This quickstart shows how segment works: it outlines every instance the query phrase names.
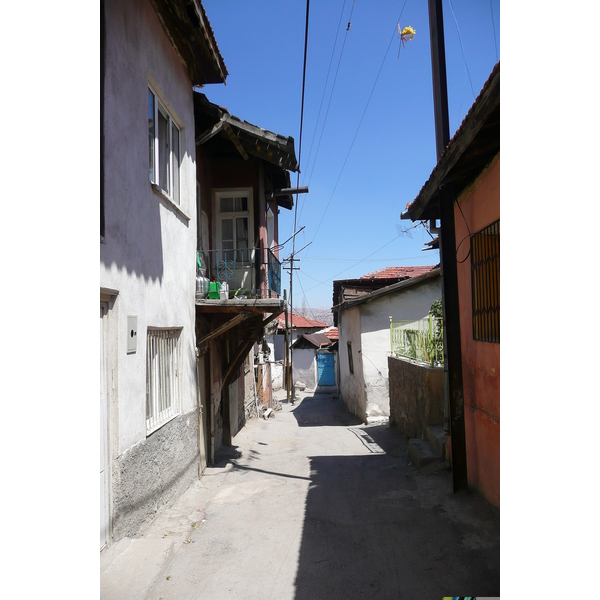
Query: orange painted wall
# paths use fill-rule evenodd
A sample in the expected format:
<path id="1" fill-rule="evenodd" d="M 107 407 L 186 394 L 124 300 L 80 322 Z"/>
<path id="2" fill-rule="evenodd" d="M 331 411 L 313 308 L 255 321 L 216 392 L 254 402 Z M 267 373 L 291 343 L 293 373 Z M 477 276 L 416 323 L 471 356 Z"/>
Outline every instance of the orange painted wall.
<path id="1" fill-rule="evenodd" d="M 500 506 L 500 343 L 473 341 L 471 281 L 471 263 L 470 256 L 462 263 L 469 251 L 470 245 L 465 220 L 472 235 L 500 218 L 500 159 L 499 154 L 479 177 L 458 199 L 462 212 L 455 205 L 455 218 L 458 270 L 459 299 L 461 322 L 461 340 L 463 360 L 463 386 L 465 406 L 465 429 L 467 452 L 467 468 L 469 484 L 479 490 L 493 505 Z"/>

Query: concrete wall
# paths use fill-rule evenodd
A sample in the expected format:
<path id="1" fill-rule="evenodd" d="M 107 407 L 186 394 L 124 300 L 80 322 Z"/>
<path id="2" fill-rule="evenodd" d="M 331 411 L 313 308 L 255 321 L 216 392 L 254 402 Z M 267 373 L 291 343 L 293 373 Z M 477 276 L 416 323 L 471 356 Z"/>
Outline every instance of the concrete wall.
<path id="1" fill-rule="evenodd" d="M 415 320 L 427 317 L 432 303 L 442 297 L 441 276 L 392 294 L 387 295 L 368 303 L 359 305 L 361 314 L 361 329 L 363 362 L 367 401 L 366 411 L 368 416 L 390 415 L 388 376 L 388 357 L 391 351 L 389 320 L 390 315 L 395 320 Z"/>
<path id="2" fill-rule="evenodd" d="M 463 362 L 463 387 L 465 407 L 465 431 L 467 450 L 467 468 L 469 484 L 480 490 L 491 503 L 500 506 L 500 343 L 473 341 L 471 281 L 471 256 L 458 265 L 459 299 L 461 319 L 461 342 Z M 499 155 L 492 163 L 459 199 L 462 214 L 455 206 L 456 239 L 458 244 L 468 235 L 465 219 L 473 235 L 500 218 L 500 160 Z M 463 260 L 469 249 L 466 241 L 459 250 L 458 261 Z"/>
<path id="3" fill-rule="evenodd" d="M 279 390 L 283 388 L 283 362 L 272 362 L 271 364 L 272 386 L 274 391 Z"/>
<path id="4" fill-rule="evenodd" d="M 150 524 L 158 511 L 179 497 L 198 476 L 198 465 L 199 455 L 197 446 L 198 434 L 197 411 L 172 420 L 151 435 L 147 440 L 136 445 L 116 458 L 113 469 L 113 539 L 117 540 L 127 536 L 131 537 Z"/>
<path id="5" fill-rule="evenodd" d="M 432 303 L 441 296 L 441 277 L 405 289 L 341 311 L 339 315 L 339 387 L 343 400 L 350 411 L 366 421 L 368 417 L 386 416 L 390 415 L 388 365 L 388 357 L 391 351 L 389 321 L 390 315 L 395 320 L 416 320 L 427 316 Z M 354 369 L 354 375 L 349 373 L 347 343 L 352 342 Z"/>
<path id="6" fill-rule="evenodd" d="M 314 349 L 295 349 L 293 351 L 293 380 L 295 385 L 298 383 L 304 384 L 308 390 L 315 390 L 317 386 L 317 370 L 316 353 Z"/>
<path id="7" fill-rule="evenodd" d="M 417 364 L 407 359 L 388 356 L 389 380 L 390 414 L 390 425 L 395 425 L 406 437 L 426 439 L 426 425 L 443 425 L 444 415 L 444 383 L 443 368 Z"/>
<path id="8" fill-rule="evenodd" d="M 339 388 L 341 397 L 348 410 L 366 422 L 367 415 L 366 410 L 367 404 L 363 374 L 363 364 L 361 348 L 360 309 L 356 307 L 341 311 L 338 320 L 339 342 L 339 367 L 340 379 Z M 350 374 L 347 344 L 352 344 L 352 351 L 354 372 Z"/>
<path id="9" fill-rule="evenodd" d="M 191 83 L 183 65 L 165 33 L 150 3 L 140 0 L 125 2 L 105 0 L 106 29 L 105 128 L 105 239 L 100 248 L 100 287 L 118 292 L 114 306 L 118 346 L 109 368 L 117 373 L 118 391 L 110 408 L 110 455 L 113 462 L 113 487 L 114 537 L 133 533 L 135 528 L 152 516 L 154 509 L 169 497 L 170 491 L 153 483 L 168 480 L 168 490 L 190 482 L 195 469 L 181 469 L 197 452 L 197 435 L 178 435 L 180 441 L 165 450 L 164 432 L 183 431 L 195 417 L 196 389 L 194 308 L 196 228 L 194 120 Z M 169 426 L 146 437 L 146 334 L 149 327 L 181 327 L 181 416 Z M 148 172 L 148 153 L 147 98 L 150 82 L 181 128 L 181 207 L 176 206 L 151 188 Z M 132 355 L 126 352 L 128 314 L 137 316 L 137 350 Z M 132 500 L 132 481 L 137 481 L 145 501 Z M 171 481 L 175 473 L 180 482 Z"/>

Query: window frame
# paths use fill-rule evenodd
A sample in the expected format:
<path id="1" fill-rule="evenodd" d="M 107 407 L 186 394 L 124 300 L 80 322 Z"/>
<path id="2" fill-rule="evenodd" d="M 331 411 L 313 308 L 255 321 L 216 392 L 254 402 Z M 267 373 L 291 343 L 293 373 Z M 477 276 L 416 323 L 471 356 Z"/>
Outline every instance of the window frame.
<path id="1" fill-rule="evenodd" d="M 177 206 L 181 208 L 182 204 L 181 200 L 182 164 L 182 132 L 183 128 L 173 116 L 166 103 L 153 85 L 148 81 L 148 99 L 147 114 L 149 118 L 150 106 L 150 93 L 153 98 L 153 144 L 150 149 L 150 138 L 148 138 L 149 148 L 149 181 L 155 186 L 171 201 Z M 159 112 L 166 118 L 168 139 L 169 156 L 166 163 L 167 179 L 166 185 L 161 179 L 160 173 L 161 169 L 161 163 L 159 121 Z M 178 145 L 177 168 L 177 195 L 174 194 L 175 180 L 173 141 L 173 127 L 177 130 Z M 153 169 L 151 170 L 150 162 L 152 162 Z M 148 128 L 148 136 L 151 133 Z"/>
<path id="2" fill-rule="evenodd" d="M 223 220 L 228 219 L 232 219 L 233 251 L 233 256 L 237 258 L 237 218 L 247 218 L 247 222 L 248 226 L 247 231 L 248 235 L 247 244 L 247 260 L 241 261 L 234 261 L 238 264 L 247 264 L 252 262 L 254 258 L 254 226 L 253 195 L 252 188 L 234 188 L 232 189 L 223 189 L 215 190 L 214 195 L 214 202 L 216 218 L 215 221 L 217 245 L 220 255 L 220 259 L 223 259 L 223 237 L 222 226 Z M 237 211 L 221 212 L 221 198 L 247 198 L 247 211 Z"/>
<path id="3" fill-rule="evenodd" d="M 182 353 L 182 334 L 183 328 L 168 328 L 148 327 L 146 339 L 146 436 L 154 432 L 176 417 L 181 413 L 181 375 Z M 169 404 L 165 407 L 165 400 L 169 400 Z M 163 397 L 168 394 L 168 398 Z"/>

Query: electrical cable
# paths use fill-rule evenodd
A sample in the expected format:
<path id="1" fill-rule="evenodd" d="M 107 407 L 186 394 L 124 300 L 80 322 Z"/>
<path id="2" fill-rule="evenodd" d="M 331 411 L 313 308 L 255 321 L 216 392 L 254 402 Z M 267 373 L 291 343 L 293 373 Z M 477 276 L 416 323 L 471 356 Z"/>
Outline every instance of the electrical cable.
<path id="1" fill-rule="evenodd" d="M 494 18 L 492 3 L 492 0 L 490 0 L 490 6 L 492 22 L 494 38 L 497 62 L 499 61 L 499 56 L 497 43 Z"/>
<path id="2" fill-rule="evenodd" d="M 305 92 L 306 70 L 308 38 L 309 22 L 309 6 L 310 0 L 307 0 L 306 5 L 306 13 L 305 36 L 303 68 L 302 90 L 301 109 L 300 126 L 299 143 L 298 166 L 300 165 L 301 161 L 303 119 Z M 293 297 L 292 293 L 293 273 L 293 266 L 295 254 L 295 247 L 297 220 L 298 198 L 298 193 L 296 193 L 296 198 L 294 216 L 294 230 L 292 246 L 290 277 L 290 303 L 293 313 Z M 297 189 L 299 186 L 300 170 L 299 168 L 297 175 Z"/>
<path id="3" fill-rule="evenodd" d="M 466 60 L 463 47 L 462 40 L 455 13 L 452 5 L 452 1 L 448 0 L 457 30 L 463 61 L 465 65 L 474 99 L 476 98 L 472 83 L 470 74 Z"/>
<path id="4" fill-rule="evenodd" d="M 355 266 L 365 261 L 372 256 L 398 239 L 401 235 L 400 234 L 394 238 L 375 251 L 364 258 L 358 261 L 354 264 L 340 272 L 332 276 L 331 279 L 326 282 L 320 281 L 310 276 L 306 273 L 303 274 L 316 281 L 320 285 L 325 285 L 329 286 L 333 280 L 335 278 L 351 269 Z M 306 291 L 310 291 L 319 286 L 313 286 Z M 407 260 L 405 259 L 396 259 L 399 260 Z"/>
<path id="5" fill-rule="evenodd" d="M 316 319 L 313 311 L 308 302 L 308 300 L 305 293 L 298 272 L 297 277 L 298 283 L 299 283 L 303 293 L 303 297 L 306 302 L 307 307 L 308 305 L 309 312 L 311 315 L 313 320 L 319 320 L 317 319 Z"/>
<path id="6" fill-rule="evenodd" d="M 328 202 L 324 209 L 323 214 L 313 237 L 313 241 L 317 235 L 329 206 L 330 205 L 342 175 L 353 147 L 370 102 L 383 67 L 393 41 L 397 33 L 397 22 L 394 26 L 393 33 L 385 53 L 374 83 L 366 105 L 360 120 L 352 141 L 333 190 Z M 402 16 L 407 0 L 405 0 L 402 10 L 398 19 L 398 23 Z"/>
<path id="7" fill-rule="evenodd" d="M 458 261 L 458 252 L 462 244 L 466 239 L 470 239 L 472 236 L 471 232 L 461 207 L 460 203 L 456 199 L 456 204 L 458 207 L 467 228 L 468 234 L 459 244 L 456 249 L 456 255 L 457 263 L 460 264 L 464 263 L 469 258 L 471 251 L 470 247 L 466 257 L 462 260 Z"/>
<path id="8" fill-rule="evenodd" d="M 319 109 L 312 140 L 307 161 L 307 165 L 309 165 L 315 138 L 322 108 L 333 60 L 335 53 L 335 49 L 337 45 L 337 41 L 342 20 L 344 8 L 345 8 L 346 0 L 344 0 L 343 6 L 341 11 L 335 38 L 328 70 Z M 331 92 L 331 96 L 333 93 L 333 89 L 335 86 L 335 81 Z M 341 54 L 339 59 L 341 62 Z M 343 53 L 343 47 L 342 49 L 342 55 Z M 339 67 L 339 61 L 338 63 L 338 69 Z"/>
<path id="9" fill-rule="evenodd" d="M 350 13 L 348 26 L 345 33 L 344 40 L 338 61 L 335 75 L 331 90 L 327 109 L 321 129 L 321 131 L 312 167 L 307 185 L 310 185 L 322 139 L 333 96 L 341 62 L 345 47 L 350 24 L 355 4 L 354 2 Z M 302 208 L 300 211 L 300 218 L 305 204 L 304 202 Z M 307 169 L 310 162 L 310 154 L 307 163 Z M 340 17 L 340 23 L 343 13 L 343 8 Z M 311 153 L 312 151 L 312 143 L 311 145 Z M 337 39 L 337 33 L 336 35 L 336 41 Z M 332 54 L 332 60 L 333 58 L 333 52 Z M 317 125 L 318 123 L 318 117 L 317 119 Z M 316 131 L 316 125 L 315 127 L 315 133 Z"/>

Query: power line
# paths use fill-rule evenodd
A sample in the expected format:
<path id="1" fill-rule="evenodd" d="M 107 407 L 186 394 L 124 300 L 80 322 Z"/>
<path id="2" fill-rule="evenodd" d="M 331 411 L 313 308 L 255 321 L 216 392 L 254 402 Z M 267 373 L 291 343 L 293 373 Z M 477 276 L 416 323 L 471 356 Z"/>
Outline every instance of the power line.
<path id="1" fill-rule="evenodd" d="M 462 40 L 455 13 L 452 5 L 452 1 L 448 0 L 457 30 L 463 61 L 465 65 L 474 99 L 476 98 L 472 83 L 470 74 L 466 60 L 463 47 Z"/>
<path id="2" fill-rule="evenodd" d="M 355 266 L 365 261 L 372 256 L 381 250 L 389 245 L 400 237 L 402 236 L 400 234 L 394 238 L 369 255 L 347 268 L 336 274 L 331 277 L 331 280 L 327 283 L 319 281 L 315 279 L 319 284 L 324 285 L 330 285 L 330 281 L 344 273 L 351 269 Z M 307 291 L 309 291 L 319 286 L 314 286 Z M 402 260 L 401 258 L 397 260 Z"/>
<path id="3" fill-rule="evenodd" d="M 310 0 L 306 1 L 306 13 L 305 36 L 303 68 L 302 93 L 301 110 L 299 144 L 299 150 L 298 165 L 300 165 L 301 159 L 303 121 L 305 90 L 307 51 L 308 41 L 309 19 L 309 4 Z M 293 278 L 295 250 L 297 218 L 298 198 L 297 192 L 294 215 L 294 228 L 292 253 L 290 259 L 290 311 L 293 316 Z M 290 375 L 292 403 L 295 395 L 293 381 L 293 347 L 290 345 Z M 297 187 L 299 187 L 300 168 L 297 175 Z M 288 384 L 288 402 L 290 389 Z"/>
<path id="4" fill-rule="evenodd" d="M 323 122 L 312 167 L 307 185 L 310 185 L 314 171 L 318 154 L 320 147 L 331 104 L 340 67 L 342 58 L 344 51 L 355 3 L 354 1 L 350 14 L 349 20 L 341 50 L 332 87 L 326 112 Z M 310 155 L 312 152 L 312 142 L 307 163 L 307 170 L 310 163 Z M 343 14 L 343 10 L 345 6 L 345 0 L 340 17 L 340 24 Z M 336 34 L 336 44 L 337 42 L 337 36 L 339 33 L 339 23 L 338 25 L 338 31 Z M 326 82 L 323 94 L 324 97 L 326 89 L 327 81 Z M 334 50 L 332 53 L 332 61 L 335 49 L 335 43 L 334 45 Z M 315 134 L 317 128 L 319 116 L 315 128 Z M 304 203 L 299 215 L 301 216 Z M 321 107 L 318 112 L 320 116 Z M 327 80 L 329 76 L 329 72 L 328 71 Z"/>
<path id="5" fill-rule="evenodd" d="M 324 87 L 320 105 L 311 143 L 311 147 L 309 151 L 309 155 L 307 161 L 307 165 L 309 165 L 315 138 L 325 95 L 329 78 L 330 73 L 333 60 L 335 53 L 335 49 L 337 45 L 337 41 L 342 20 L 344 8 L 345 8 L 346 0 L 344 0 L 343 6 L 341 11 L 335 38 L 328 70 Z M 334 85 L 332 88 L 331 95 L 333 94 L 333 90 Z M 339 59 L 341 62 L 341 54 Z M 342 49 L 342 55 L 343 53 L 343 47 Z M 338 68 L 339 66 L 339 60 L 338 62 Z"/>
<path id="6" fill-rule="evenodd" d="M 494 38 L 497 62 L 499 60 L 499 56 L 497 43 L 494 18 L 492 3 L 492 0 L 490 0 L 490 6 L 492 22 Z"/>
<path id="7" fill-rule="evenodd" d="M 396 257 L 375 259 L 354 259 L 332 258 L 324 258 L 320 257 L 304 258 L 303 260 L 310 262 L 314 262 L 345 263 L 376 262 L 387 262 L 397 260 L 404 260 L 422 258 L 422 256 L 414 256 L 410 257 L 404 257 L 400 258 Z"/>
<path id="8" fill-rule="evenodd" d="M 307 307 L 308 305 L 309 312 L 314 320 L 318 320 L 315 317 L 314 313 L 309 303 L 303 288 L 301 280 L 298 272 L 297 276 L 298 282 L 299 283 L 302 290 L 304 300 L 305 300 Z"/>
<path id="9" fill-rule="evenodd" d="M 370 94 L 352 141 L 331 195 L 323 212 L 323 214 L 313 237 L 313 241 L 317 235 L 329 206 L 332 200 L 344 170 L 364 118 L 373 94 L 384 64 L 397 31 L 397 23 L 395 23 L 390 41 L 386 50 Z M 405 0 L 398 21 L 399 22 L 402 16 L 407 0 Z"/>

